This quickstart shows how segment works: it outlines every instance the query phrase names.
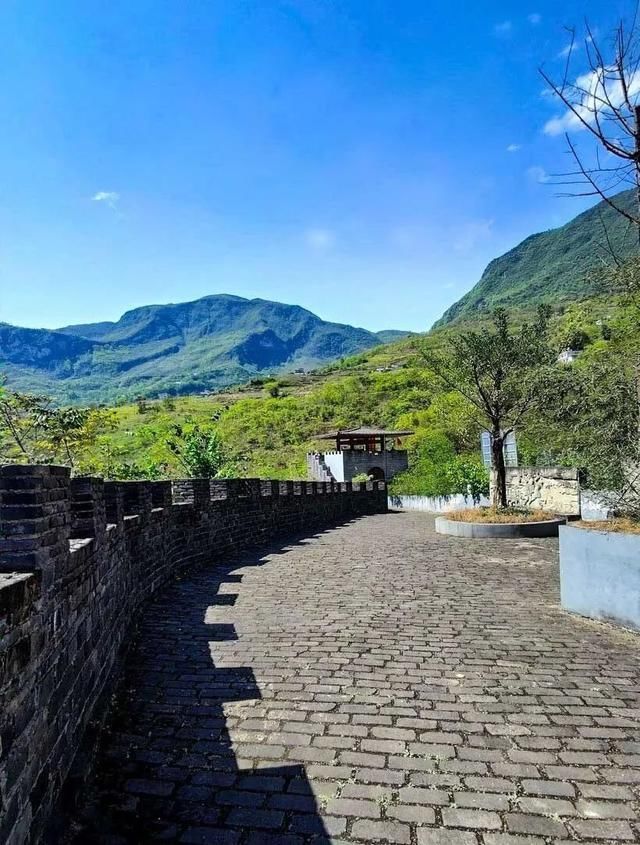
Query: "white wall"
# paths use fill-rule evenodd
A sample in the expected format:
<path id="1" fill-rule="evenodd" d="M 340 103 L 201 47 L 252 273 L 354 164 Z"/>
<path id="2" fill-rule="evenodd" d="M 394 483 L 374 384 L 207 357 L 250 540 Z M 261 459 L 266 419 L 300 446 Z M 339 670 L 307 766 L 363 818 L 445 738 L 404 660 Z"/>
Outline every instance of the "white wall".
<path id="1" fill-rule="evenodd" d="M 482 497 L 480 502 L 476 504 L 471 496 L 465 496 L 460 493 L 448 496 L 434 497 L 407 495 L 389 495 L 389 507 L 394 509 L 440 513 L 462 510 L 478 506 L 487 506 L 491 503 L 487 497 Z"/>

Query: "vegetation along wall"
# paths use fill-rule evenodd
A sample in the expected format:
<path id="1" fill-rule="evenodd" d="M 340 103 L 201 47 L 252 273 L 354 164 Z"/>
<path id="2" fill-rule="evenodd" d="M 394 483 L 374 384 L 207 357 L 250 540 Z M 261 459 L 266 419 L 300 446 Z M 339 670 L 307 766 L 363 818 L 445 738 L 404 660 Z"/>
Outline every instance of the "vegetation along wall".
<path id="1" fill-rule="evenodd" d="M 104 482 L 96 477 L 70 478 L 67 467 L 14 465 L 0 467 L 0 842 L 10 845 L 39 841 L 99 697 L 109 688 L 115 665 L 137 609 L 181 566 L 200 564 L 280 535 L 308 532 L 354 516 L 387 510 L 387 495 L 384 483 L 278 482 L 249 479 L 221 481 Z"/>

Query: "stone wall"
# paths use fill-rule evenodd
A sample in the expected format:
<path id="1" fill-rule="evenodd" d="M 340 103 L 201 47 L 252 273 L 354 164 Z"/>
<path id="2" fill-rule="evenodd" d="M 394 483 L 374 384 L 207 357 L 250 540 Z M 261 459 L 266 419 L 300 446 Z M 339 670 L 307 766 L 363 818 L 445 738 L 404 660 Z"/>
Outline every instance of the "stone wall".
<path id="1" fill-rule="evenodd" d="M 580 487 L 577 469 L 560 467 L 510 467 L 506 469 L 507 493 L 509 504 L 517 507 L 539 509 L 566 516 L 580 516 Z M 493 472 L 490 486 L 493 492 Z"/>
<path id="2" fill-rule="evenodd" d="M 107 691 L 137 608 L 183 566 L 205 563 L 250 545 L 263 543 L 277 536 L 312 531 L 361 514 L 387 511 L 387 495 L 384 483 L 280 482 L 255 480 L 156 482 L 105 482 L 96 478 L 70 478 L 67 468 L 48 466 L 0 466 L 0 842 L 7 845 L 39 841 L 99 697 Z"/>

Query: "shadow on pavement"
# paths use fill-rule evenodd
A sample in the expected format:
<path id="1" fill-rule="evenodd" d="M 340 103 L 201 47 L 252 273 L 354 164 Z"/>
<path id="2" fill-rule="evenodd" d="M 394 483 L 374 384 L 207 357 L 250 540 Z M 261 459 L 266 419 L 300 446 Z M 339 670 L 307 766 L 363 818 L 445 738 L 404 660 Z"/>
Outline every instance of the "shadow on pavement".
<path id="1" fill-rule="evenodd" d="M 331 842 L 303 765 L 295 762 L 261 760 L 254 744 L 255 768 L 245 768 L 247 761 L 238 764 L 226 725 L 224 703 L 261 699 L 261 694 L 251 667 L 216 667 L 212 661 L 210 644 L 239 638 L 233 624 L 202 624 L 209 606 L 232 606 L 237 596 L 219 590 L 222 584 L 240 583 L 243 576 L 232 570 L 265 564 L 266 555 L 287 554 L 290 547 L 310 539 L 305 537 L 258 552 L 246 550 L 236 558 L 193 570 L 170 584 L 153 603 L 145 606 L 105 721 L 98 734 L 97 748 L 87 777 L 72 775 L 65 786 L 57 819 L 45 841 L 70 845 L 119 845 L 126 843 L 169 842 L 227 845 L 301 845 L 308 842 L 320 845 Z"/>

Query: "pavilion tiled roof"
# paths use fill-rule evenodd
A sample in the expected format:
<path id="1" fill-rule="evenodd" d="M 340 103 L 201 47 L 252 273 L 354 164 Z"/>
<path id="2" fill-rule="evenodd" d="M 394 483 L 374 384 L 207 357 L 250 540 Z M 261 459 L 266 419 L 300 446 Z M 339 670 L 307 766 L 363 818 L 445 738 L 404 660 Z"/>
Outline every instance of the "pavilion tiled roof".
<path id="1" fill-rule="evenodd" d="M 326 434 L 318 435 L 316 439 L 335 439 L 339 436 L 344 438 L 353 437 L 375 437 L 379 436 L 392 437 L 399 437 L 413 434 L 414 432 L 407 430 L 389 430 L 371 427 L 360 426 L 362 427 L 347 429 L 342 429 Z"/>

